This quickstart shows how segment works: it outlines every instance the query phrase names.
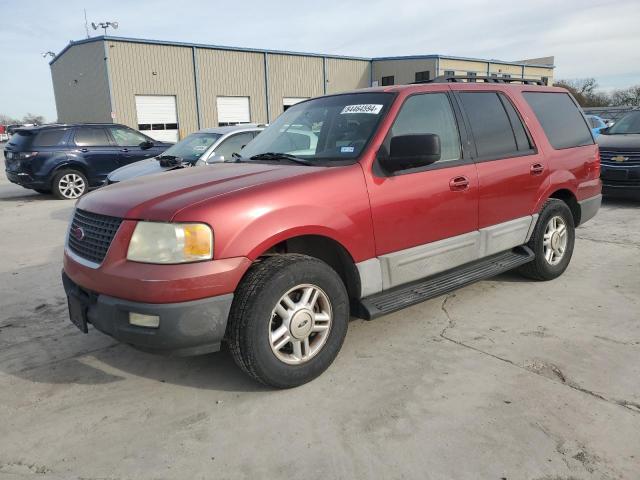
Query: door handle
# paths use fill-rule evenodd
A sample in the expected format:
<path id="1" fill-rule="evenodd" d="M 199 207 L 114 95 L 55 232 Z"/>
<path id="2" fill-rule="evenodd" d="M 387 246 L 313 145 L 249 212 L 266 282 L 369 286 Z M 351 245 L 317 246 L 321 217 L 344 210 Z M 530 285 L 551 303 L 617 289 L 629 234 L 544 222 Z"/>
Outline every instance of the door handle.
<path id="1" fill-rule="evenodd" d="M 464 176 L 459 176 L 452 178 L 449 183 L 450 189 L 453 191 L 461 191 L 466 190 L 469 186 L 469 179 Z"/>
<path id="2" fill-rule="evenodd" d="M 124 148 L 119 151 L 123 152 L 129 152 L 129 149 L 128 148 Z"/>
<path id="3" fill-rule="evenodd" d="M 88 153 L 86 152 L 90 151 L 86 148 L 81 148 L 80 151 L 84 153 Z"/>
<path id="4" fill-rule="evenodd" d="M 544 165 L 540 163 L 536 163 L 531 165 L 530 170 L 531 175 L 539 175 L 543 173 L 544 169 Z"/>

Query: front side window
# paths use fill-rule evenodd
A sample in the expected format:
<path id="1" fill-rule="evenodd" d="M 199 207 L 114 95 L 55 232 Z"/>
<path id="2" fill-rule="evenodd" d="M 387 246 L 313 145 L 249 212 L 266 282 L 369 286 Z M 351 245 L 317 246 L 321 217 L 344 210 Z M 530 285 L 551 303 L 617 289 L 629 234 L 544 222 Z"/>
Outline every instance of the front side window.
<path id="1" fill-rule="evenodd" d="M 98 127 L 81 127 L 76 130 L 74 139 L 76 146 L 110 146 L 110 142 L 105 129 Z"/>
<path id="2" fill-rule="evenodd" d="M 391 129 L 391 136 L 418 134 L 435 134 L 440 137 L 441 151 L 441 159 L 437 162 L 443 162 L 457 160 L 461 158 L 460 138 L 454 114 L 448 96 L 444 93 L 430 93 L 410 96 L 403 105 Z"/>
<path id="3" fill-rule="evenodd" d="M 634 112 L 626 115 L 609 129 L 609 134 L 615 135 L 616 134 L 640 134 L 640 112 Z"/>
<path id="4" fill-rule="evenodd" d="M 207 151 L 209 147 L 215 143 L 221 136 L 220 134 L 210 133 L 195 133 L 188 136 L 184 139 L 178 142 L 165 151 L 161 156 L 168 157 L 173 157 L 180 158 L 183 162 L 194 163 L 200 159 L 203 154 Z"/>
<path id="5" fill-rule="evenodd" d="M 115 141 L 118 146 L 127 147 L 139 146 L 144 143 L 150 140 L 147 137 L 134 130 L 123 128 L 114 127 L 110 129 L 113 137 Z M 151 129 L 156 129 L 153 125 Z"/>
<path id="6" fill-rule="evenodd" d="M 295 156 L 315 163 L 326 164 L 333 161 L 352 160 L 359 156 L 372 136 L 380 121 L 386 114 L 390 105 L 395 97 L 393 93 L 355 93 L 322 97 L 296 104 L 282 114 L 278 118 L 241 152 L 243 158 L 248 159 L 254 156 L 267 153 L 283 153 Z"/>
<path id="7" fill-rule="evenodd" d="M 215 155 L 224 157 L 225 161 L 231 159 L 233 153 L 240 153 L 243 147 L 249 143 L 254 138 L 252 132 L 244 132 L 233 135 L 225 140 L 215 148 Z"/>
<path id="8" fill-rule="evenodd" d="M 589 145 L 594 143 L 589 126 L 578 107 L 568 94 L 557 92 L 524 92 L 523 96 L 534 112 L 544 131 L 550 143 L 554 149 L 561 149 Z"/>

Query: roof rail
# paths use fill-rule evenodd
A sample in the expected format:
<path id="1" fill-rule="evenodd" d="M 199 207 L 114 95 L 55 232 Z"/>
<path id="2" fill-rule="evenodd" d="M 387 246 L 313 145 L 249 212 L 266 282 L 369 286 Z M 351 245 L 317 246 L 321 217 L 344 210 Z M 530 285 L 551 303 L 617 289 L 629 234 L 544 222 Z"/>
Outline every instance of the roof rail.
<path id="1" fill-rule="evenodd" d="M 519 83 L 529 85 L 540 85 L 542 86 L 547 85 L 540 79 L 530 79 L 514 77 L 504 77 L 482 76 L 468 76 L 464 75 L 462 76 L 439 76 L 431 80 L 411 82 L 411 84 L 438 83 L 458 83 L 464 81 L 471 83 L 477 82 L 488 83 L 502 83 L 506 84 L 513 83 Z"/>

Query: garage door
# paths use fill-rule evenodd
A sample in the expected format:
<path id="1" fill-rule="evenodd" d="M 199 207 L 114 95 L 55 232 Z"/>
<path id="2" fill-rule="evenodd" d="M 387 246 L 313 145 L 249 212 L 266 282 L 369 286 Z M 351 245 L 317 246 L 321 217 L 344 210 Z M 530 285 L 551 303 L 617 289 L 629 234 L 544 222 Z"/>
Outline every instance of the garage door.
<path id="1" fill-rule="evenodd" d="M 283 100 L 283 110 L 285 111 L 290 107 L 300 102 L 309 99 L 306 97 L 284 97 Z"/>
<path id="2" fill-rule="evenodd" d="M 177 142 L 179 137 L 176 103 L 176 96 L 162 96 L 158 95 L 148 96 L 137 95 L 135 99 L 138 124 L 138 129 L 154 139 L 162 141 Z"/>
<path id="3" fill-rule="evenodd" d="M 250 110 L 249 97 L 227 97 L 219 96 L 217 100 L 218 125 L 221 126 L 233 125 L 245 123 L 250 123 Z"/>

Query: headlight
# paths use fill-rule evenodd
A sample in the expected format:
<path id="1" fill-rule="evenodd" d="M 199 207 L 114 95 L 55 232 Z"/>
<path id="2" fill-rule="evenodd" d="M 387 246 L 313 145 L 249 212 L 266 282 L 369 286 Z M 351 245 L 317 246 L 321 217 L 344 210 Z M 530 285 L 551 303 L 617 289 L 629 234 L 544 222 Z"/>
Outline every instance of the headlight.
<path id="1" fill-rule="evenodd" d="M 128 247 L 127 259 L 134 261 L 146 263 L 168 264 L 185 263 L 211 259 L 213 255 L 213 235 L 210 227 L 200 223 L 173 223 L 145 222 L 141 221 L 137 223 Z"/>

